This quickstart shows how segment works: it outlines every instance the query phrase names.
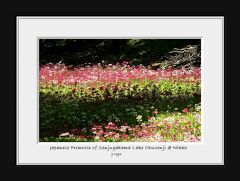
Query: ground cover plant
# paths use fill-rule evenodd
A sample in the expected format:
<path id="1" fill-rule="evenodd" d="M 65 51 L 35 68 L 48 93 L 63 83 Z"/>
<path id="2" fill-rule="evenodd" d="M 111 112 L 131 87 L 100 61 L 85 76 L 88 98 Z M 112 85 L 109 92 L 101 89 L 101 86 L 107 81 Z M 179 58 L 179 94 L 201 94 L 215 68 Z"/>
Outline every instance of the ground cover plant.
<path id="1" fill-rule="evenodd" d="M 76 142 L 90 141 L 139 142 L 155 141 L 162 142 L 173 142 L 177 141 L 192 142 L 201 141 L 201 67 L 195 67 L 185 68 L 181 67 L 173 69 L 154 69 L 150 66 L 136 65 L 138 66 L 130 65 L 127 62 L 111 64 L 87 64 L 75 66 L 67 66 L 61 63 L 40 65 L 39 76 L 40 81 L 39 100 L 40 108 L 39 112 L 40 128 L 40 141 L 63 141 Z"/>

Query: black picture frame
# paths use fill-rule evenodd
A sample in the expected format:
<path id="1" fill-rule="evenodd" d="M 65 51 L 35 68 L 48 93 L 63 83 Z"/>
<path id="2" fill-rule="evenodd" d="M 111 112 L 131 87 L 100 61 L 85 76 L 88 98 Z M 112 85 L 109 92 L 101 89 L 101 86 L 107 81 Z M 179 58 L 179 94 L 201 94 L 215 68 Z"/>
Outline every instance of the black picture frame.
<path id="1" fill-rule="evenodd" d="M 231 61 L 235 58 L 234 55 L 229 53 L 231 47 L 231 52 L 235 52 L 236 47 L 230 45 L 231 40 L 230 37 L 233 37 L 234 28 L 230 29 L 236 19 L 236 13 L 231 10 L 234 5 L 224 4 L 222 3 L 217 5 L 213 2 L 199 2 L 197 6 L 189 4 L 195 4 L 191 1 L 187 1 L 183 3 L 179 1 L 174 3 L 174 8 L 172 2 L 156 3 L 144 2 L 146 3 L 134 2 L 121 3 L 107 2 L 107 5 L 99 1 L 95 2 L 89 1 L 77 6 L 69 3 L 71 2 L 61 3 L 50 1 L 52 2 L 40 2 L 37 6 L 32 2 L 25 2 L 27 3 L 18 2 L 14 3 L 14 6 L 10 5 L 6 6 L 6 12 L 3 16 L 3 20 L 4 26 L 2 34 L 4 34 L 3 41 L 4 39 L 3 59 L 5 59 L 3 67 L 8 67 L 9 69 L 3 68 L 3 75 L 8 78 L 3 80 L 3 84 L 8 88 L 3 91 L 5 105 L 3 111 L 5 113 L 4 118 L 9 121 L 4 122 L 4 135 L 7 135 L 8 139 L 4 139 L 3 148 L 4 153 L 8 167 L 12 171 L 19 171 L 21 167 L 29 168 L 34 167 L 41 168 L 46 171 L 49 168 L 55 167 L 62 171 L 67 167 L 71 169 L 75 167 L 79 169 L 87 168 L 86 169 L 101 168 L 99 166 L 16 166 L 16 16 L 224 16 L 224 82 L 224 129 L 225 127 L 224 134 L 224 158 L 225 158 L 223 166 L 181 166 L 182 170 L 192 167 L 218 167 L 229 168 L 230 164 L 230 129 L 229 125 L 232 120 L 234 115 L 229 113 L 237 112 L 236 107 L 234 111 L 234 104 L 230 104 L 230 101 L 237 92 L 233 93 L 233 85 L 231 89 L 230 83 L 236 75 L 237 70 L 235 66 L 230 69 Z M 179 169 L 180 166 L 115 166 L 114 169 L 123 168 L 126 170 L 132 169 L 133 167 L 154 169 L 155 170 L 165 167 L 170 169 L 175 168 Z M 114 166 L 105 166 L 101 166 L 103 169 L 110 169 Z M 27 173 L 27 169 L 23 169 L 22 174 Z M 230 94 L 230 87 L 232 92 Z M 57 8 L 55 7 L 57 3 Z"/>

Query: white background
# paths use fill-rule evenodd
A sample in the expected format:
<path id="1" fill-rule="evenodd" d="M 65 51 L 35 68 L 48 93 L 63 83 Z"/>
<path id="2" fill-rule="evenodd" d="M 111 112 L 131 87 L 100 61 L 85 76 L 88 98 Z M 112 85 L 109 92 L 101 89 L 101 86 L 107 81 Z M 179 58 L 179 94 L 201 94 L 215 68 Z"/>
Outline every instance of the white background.
<path id="1" fill-rule="evenodd" d="M 17 164 L 113 164 L 223 164 L 223 17 L 135 17 L 103 17 L 86 17 L 82 18 L 78 17 L 17 17 L 17 63 L 18 67 L 17 78 L 18 82 L 17 99 L 18 116 L 17 123 Z M 202 139 L 201 143 L 38 143 L 38 37 L 79 38 L 159 38 L 202 38 L 202 43 Z M 67 146 L 76 145 L 83 146 L 84 145 L 103 145 L 183 145 L 188 147 L 186 151 L 148 151 L 150 150 L 136 151 L 132 150 L 128 151 L 121 150 L 122 157 L 112 157 L 109 151 L 83 151 L 79 150 L 59 151 L 49 151 L 49 147 L 58 145 Z"/>

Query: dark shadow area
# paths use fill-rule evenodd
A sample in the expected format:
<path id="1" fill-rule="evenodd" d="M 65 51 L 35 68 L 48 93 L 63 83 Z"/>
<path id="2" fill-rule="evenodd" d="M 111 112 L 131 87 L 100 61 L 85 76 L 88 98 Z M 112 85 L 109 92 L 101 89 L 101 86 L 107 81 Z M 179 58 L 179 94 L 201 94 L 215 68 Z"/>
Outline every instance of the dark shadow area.
<path id="1" fill-rule="evenodd" d="M 46 94 L 40 93 L 40 137 L 53 136 L 57 136 L 59 133 L 68 131 L 75 128 L 81 129 L 82 128 L 90 129 L 92 124 L 99 124 L 104 125 L 111 121 L 112 122 L 116 123 L 116 125 L 123 125 L 124 123 L 128 123 L 128 125 L 134 125 L 138 124 L 136 117 L 141 114 L 143 122 L 148 120 L 148 118 L 156 115 L 161 113 L 166 114 L 174 112 L 182 112 L 184 108 L 193 109 L 195 105 L 201 103 L 201 95 L 197 94 L 190 96 L 161 96 L 157 98 L 151 98 L 133 97 L 129 96 L 122 99 L 118 99 L 110 98 L 105 100 L 91 101 L 85 101 L 69 97 L 62 97 L 57 95 L 51 94 Z"/>
<path id="2" fill-rule="evenodd" d="M 55 63 L 61 62 L 67 65 L 78 65 L 86 63 L 90 63 L 94 64 L 99 63 L 120 63 L 123 61 L 128 61 L 130 64 L 135 65 L 139 64 L 148 65 L 156 62 L 160 63 L 164 60 L 164 56 L 175 48 L 182 48 L 188 45 L 201 45 L 201 39 L 39 39 L 40 55 L 40 64 L 45 64 L 50 62 Z"/>

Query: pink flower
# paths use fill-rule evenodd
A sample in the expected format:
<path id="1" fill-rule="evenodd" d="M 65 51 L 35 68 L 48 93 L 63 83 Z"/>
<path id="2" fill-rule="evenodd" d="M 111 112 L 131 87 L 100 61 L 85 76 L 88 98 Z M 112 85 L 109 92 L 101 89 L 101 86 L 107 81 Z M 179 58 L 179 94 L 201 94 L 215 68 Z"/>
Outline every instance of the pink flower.
<path id="1" fill-rule="evenodd" d="M 158 112 L 159 111 L 155 110 L 151 113 L 154 114 L 158 114 Z"/>
<path id="2" fill-rule="evenodd" d="M 124 140 L 128 139 L 129 136 L 126 134 L 122 134 L 121 138 L 122 136 L 122 140 L 123 138 Z"/>
<path id="3" fill-rule="evenodd" d="M 186 109 L 183 109 L 184 114 L 185 113 L 189 113 L 189 112 L 188 108 L 184 108 Z"/>
<path id="4" fill-rule="evenodd" d="M 81 83 L 89 83 L 87 84 L 99 82 L 112 83 L 119 81 L 123 82 L 127 82 L 130 80 L 142 80 L 146 78 L 152 80 L 158 80 L 168 78 L 173 79 L 171 80 L 179 79 L 191 81 L 198 81 L 201 75 L 201 68 L 195 68 L 191 70 L 179 69 L 180 70 L 169 69 L 165 69 L 151 70 L 150 68 L 142 66 L 130 66 L 125 63 L 121 64 L 117 63 L 119 64 L 113 65 L 109 65 L 105 68 L 100 65 L 90 65 L 83 67 L 69 67 L 63 64 L 55 64 L 40 65 L 40 82 L 43 83 L 50 84 L 53 82 L 56 84 L 68 84 L 73 85 Z M 112 88 L 116 91 L 120 88 L 116 86 Z M 105 89 L 105 85 L 101 85 L 100 89 Z"/>
<path id="5" fill-rule="evenodd" d="M 116 125 L 112 122 L 109 122 L 108 125 L 110 126 L 114 126 Z"/>
<path id="6" fill-rule="evenodd" d="M 103 130 L 101 130 L 94 133 L 95 134 L 99 136 L 103 134 Z"/>

